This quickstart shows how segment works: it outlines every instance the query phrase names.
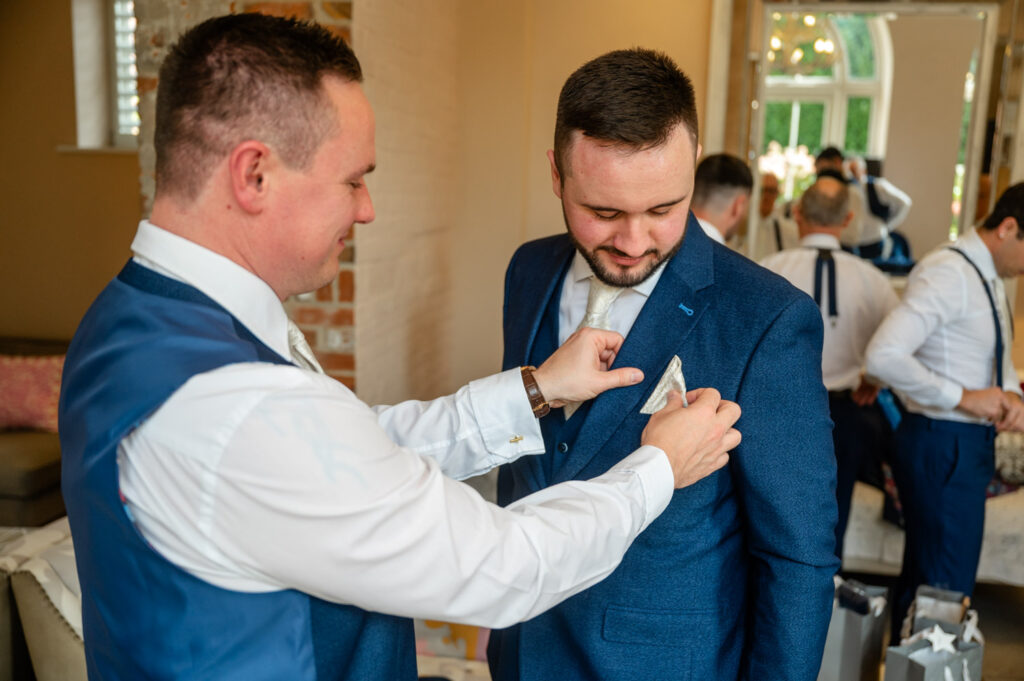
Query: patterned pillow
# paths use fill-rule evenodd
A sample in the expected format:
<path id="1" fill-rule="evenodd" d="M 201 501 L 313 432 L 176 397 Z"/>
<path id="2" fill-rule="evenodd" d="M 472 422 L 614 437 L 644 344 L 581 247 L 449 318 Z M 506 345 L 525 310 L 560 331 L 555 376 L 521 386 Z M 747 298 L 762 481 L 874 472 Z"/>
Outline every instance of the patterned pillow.
<path id="1" fill-rule="evenodd" d="M 64 356 L 20 356 L 0 355 L 0 428 L 32 428 L 57 432 L 57 409 Z"/>

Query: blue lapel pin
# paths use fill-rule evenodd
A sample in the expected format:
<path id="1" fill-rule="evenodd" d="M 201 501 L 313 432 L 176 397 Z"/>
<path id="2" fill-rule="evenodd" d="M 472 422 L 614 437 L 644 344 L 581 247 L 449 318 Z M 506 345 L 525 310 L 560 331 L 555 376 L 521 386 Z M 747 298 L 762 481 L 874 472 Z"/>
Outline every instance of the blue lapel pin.
<path id="1" fill-rule="evenodd" d="M 689 316 L 693 316 L 694 312 L 693 309 L 689 308 L 682 303 L 679 303 L 678 307 L 682 310 Z"/>

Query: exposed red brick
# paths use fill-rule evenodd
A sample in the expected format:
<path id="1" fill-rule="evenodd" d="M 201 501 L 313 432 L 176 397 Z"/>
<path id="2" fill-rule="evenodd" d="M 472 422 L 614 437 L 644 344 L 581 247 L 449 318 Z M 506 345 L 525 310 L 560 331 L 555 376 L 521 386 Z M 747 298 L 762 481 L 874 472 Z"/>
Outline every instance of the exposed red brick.
<path id="1" fill-rule="evenodd" d="M 337 310 L 332 314 L 328 323 L 331 326 L 352 326 L 354 323 L 354 310 L 350 308 L 342 308 Z"/>
<path id="2" fill-rule="evenodd" d="M 352 19 L 352 2 L 323 2 L 322 7 L 329 16 L 335 19 Z"/>
<path id="3" fill-rule="evenodd" d="M 158 79 L 154 77 L 137 77 L 137 86 L 138 94 L 141 95 L 148 92 L 154 91 L 157 89 Z"/>
<path id="4" fill-rule="evenodd" d="M 337 280 L 338 286 L 338 300 L 341 302 L 350 302 L 354 301 L 354 272 L 350 270 L 342 270 L 339 275 Z"/>
<path id="5" fill-rule="evenodd" d="M 307 342 L 310 346 L 312 348 L 316 346 L 317 339 L 317 335 L 315 330 L 301 329 L 305 338 Z"/>
<path id="6" fill-rule="evenodd" d="M 349 353 L 337 353 L 326 352 L 318 354 L 318 360 L 325 371 L 352 371 L 355 367 L 355 356 Z"/>
<path id="7" fill-rule="evenodd" d="M 261 2 L 244 3 L 243 11 L 249 13 L 261 13 L 273 16 L 289 18 L 306 19 L 312 19 L 312 3 Z"/>
<path id="8" fill-rule="evenodd" d="M 323 27 L 327 29 L 332 34 L 342 39 L 346 44 L 350 46 L 352 45 L 351 32 L 349 27 L 346 27 L 334 25 L 324 25 Z"/>
<path id="9" fill-rule="evenodd" d="M 295 307 L 292 311 L 292 318 L 295 323 L 301 325 L 312 325 L 321 324 L 326 320 L 327 315 L 324 309 L 316 307 Z"/>
<path id="10" fill-rule="evenodd" d="M 322 301 L 329 302 L 333 300 L 332 284 L 328 283 L 327 285 L 316 291 L 316 301 Z"/>

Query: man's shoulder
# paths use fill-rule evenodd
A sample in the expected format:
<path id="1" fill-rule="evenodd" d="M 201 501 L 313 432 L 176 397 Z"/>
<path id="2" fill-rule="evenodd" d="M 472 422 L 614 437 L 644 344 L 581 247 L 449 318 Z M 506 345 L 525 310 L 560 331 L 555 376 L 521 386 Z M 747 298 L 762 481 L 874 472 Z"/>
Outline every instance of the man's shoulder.
<path id="1" fill-rule="evenodd" d="M 726 249 L 719 249 L 715 258 L 715 281 L 726 293 L 756 300 L 759 305 L 770 303 L 777 307 L 785 306 L 803 294 L 785 278 L 763 265 L 756 263 L 745 256 Z M 763 262 L 767 264 L 770 261 L 776 264 L 795 254 L 800 249 L 787 249 L 766 258 Z"/>
<path id="2" fill-rule="evenodd" d="M 566 233 L 560 233 L 527 241 L 519 246 L 514 253 L 513 259 L 524 257 L 549 256 L 566 252 L 570 252 L 573 248 L 572 242 Z"/>

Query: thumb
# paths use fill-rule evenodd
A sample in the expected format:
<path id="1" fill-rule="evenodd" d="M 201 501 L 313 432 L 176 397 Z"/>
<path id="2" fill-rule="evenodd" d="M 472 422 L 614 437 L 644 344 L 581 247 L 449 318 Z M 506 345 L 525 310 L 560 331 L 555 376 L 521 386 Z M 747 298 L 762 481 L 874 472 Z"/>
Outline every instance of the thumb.
<path id="1" fill-rule="evenodd" d="M 681 393 L 676 390 L 671 390 L 668 394 L 666 404 L 663 410 L 668 411 L 680 409 L 683 407 L 683 402 Z"/>
<path id="2" fill-rule="evenodd" d="M 605 390 L 618 387 L 623 387 L 637 384 L 643 381 L 643 373 L 640 369 L 625 367 L 601 372 L 602 389 Z"/>

